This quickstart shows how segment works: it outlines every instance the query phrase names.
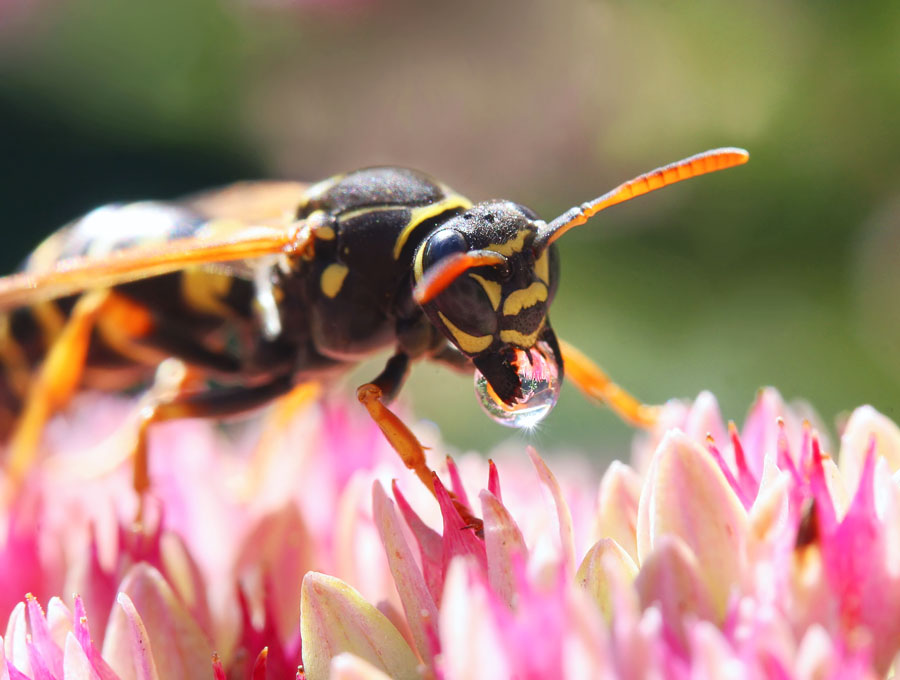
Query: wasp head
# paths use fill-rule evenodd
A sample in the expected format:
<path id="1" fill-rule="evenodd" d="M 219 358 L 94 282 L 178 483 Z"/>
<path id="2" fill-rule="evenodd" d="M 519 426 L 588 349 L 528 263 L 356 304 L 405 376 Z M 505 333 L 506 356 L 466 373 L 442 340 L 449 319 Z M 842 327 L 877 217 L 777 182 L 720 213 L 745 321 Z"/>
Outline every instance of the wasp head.
<path id="1" fill-rule="evenodd" d="M 444 223 L 426 239 L 417 252 L 414 267 L 416 282 L 414 297 L 437 328 L 472 361 L 491 387 L 486 396 L 513 412 L 528 408 L 540 391 L 549 394 L 543 375 L 549 372 L 563 373 L 560 348 L 547 320 L 547 309 L 555 293 L 559 267 L 553 243 L 568 231 L 581 225 L 606 208 L 688 178 L 742 164 L 749 158 L 746 150 L 728 147 L 708 151 L 647 172 L 586 203 L 572 208 L 547 224 L 537 218 L 529 209 L 508 201 L 487 201 Z M 553 406 L 555 394 L 545 401 Z M 509 424 L 518 425 L 514 416 Z"/>
<path id="2" fill-rule="evenodd" d="M 528 372 L 523 364 L 530 363 L 531 352 L 537 351 L 561 373 L 562 360 L 555 336 L 548 321 L 547 312 L 556 290 L 558 279 L 558 259 L 555 247 L 536 249 L 535 239 L 544 223 L 529 209 L 511 202 L 498 200 L 481 203 L 446 222 L 425 241 L 416 254 L 415 271 L 418 298 L 430 320 L 459 350 L 469 357 L 501 401 L 509 405 L 523 399 L 523 378 Z M 433 295 L 428 295 L 429 280 L 440 278 L 432 288 Z"/>

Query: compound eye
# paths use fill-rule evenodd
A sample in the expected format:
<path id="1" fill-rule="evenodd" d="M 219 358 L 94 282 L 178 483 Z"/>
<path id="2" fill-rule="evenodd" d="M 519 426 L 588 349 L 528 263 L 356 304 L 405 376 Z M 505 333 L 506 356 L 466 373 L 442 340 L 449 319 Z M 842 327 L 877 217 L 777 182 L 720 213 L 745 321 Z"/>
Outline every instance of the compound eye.
<path id="1" fill-rule="evenodd" d="M 467 252 L 468 246 L 466 239 L 458 230 L 446 228 L 436 232 L 429 238 L 425 247 L 424 260 L 424 265 L 426 269 L 447 256 Z"/>

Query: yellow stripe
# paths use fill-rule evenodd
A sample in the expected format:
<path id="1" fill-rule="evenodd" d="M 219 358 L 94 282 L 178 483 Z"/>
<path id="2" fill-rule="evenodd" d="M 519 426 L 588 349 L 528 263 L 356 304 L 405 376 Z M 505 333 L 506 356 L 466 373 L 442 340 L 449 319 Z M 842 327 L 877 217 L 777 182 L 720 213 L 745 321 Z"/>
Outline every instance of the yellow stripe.
<path id="1" fill-rule="evenodd" d="M 222 300 L 228 295 L 234 279 L 229 275 L 221 273 L 206 271 L 196 268 L 188 268 L 182 271 L 181 282 L 181 292 L 185 301 L 192 309 L 207 314 L 224 318 L 232 317 L 232 311 Z"/>
<path id="2" fill-rule="evenodd" d="M 321 292 L 331 299 L 337 296 L 349 271 L 348 267 L 342 264 L 334 263 L 326 267 L 321 276 L 320 281 Z"/>
<path id="3" fill-rule="evenodd" d="M 477 274 L 471 273 L 468 275 L 477 281 L 481 285 L 488 297 L 494 310 L 498 309 L 501 298 L 501 285 L 497 282 L 488 280 Z"/>
<path id="4" fill-rule="evenodd" d="M 414 262 L 414 274 L 417 285 L 423 277 L 423 263 L 425 246 L 424 241 L 416 251 Z"/>
<path id="5" fill-rule="evenodd" d="M 487 245 L 486 249 L 491 250 L 507 257 L 522 251 L 524 247 L 525 240 L 529 235 L 533 233 L 531 229 L 520 229 L 515 237 L 503 243 Z"/>
<path id="6" fill-rule="evenodd" d="M 527 288 L 514 291 L 506 297 L 503 308 L 503 314 L 506 316 L 512 316 L 518 314 L 521 310 L 532 306 L 547 299 L 548 291 L 546 286 L 540 282 L 534 282 Z"/>
<path id="7" fill-rule="evenodd" d="M 543 320 L 537 330 L 529 335 L 525 335 L 518 331 L 514 330 L 501 330 L 500 335 L 501 341 L 517 346 L 524 349 L 528 349 L 534 345 L 544 326 Z"/>
<path id="8" fill-rule="evenodd" d="M 409 237 L 416 228 L 425 221 L 437 216 L 447 210 L 458 208 L 466 209 L 471 207 L 471 202 L 463 197 L 455 194 L 447 197 L 442 200 L 430 205 L 411 209 L 411 214 L 409 222 L 400 233 L 394 246 L 393 254 L 394 260 L 398 259 Z"/>
<path id="9" fill-rule="evenodd" d="M 324 240 L 333 240 L 336 234 L 333 228 L 329 226 L 322 226 L 314 231 L 314 236 L 319 239 Z"/>
<path id="10" fill-rule="evenodd" d="M 534 269 L 536 274 L 548 287 L 550 282 L 549 277 L 549 248 L 545 248 L 542 254 L 535 262 Z"/>
<path id="11" fill-rule="evenodd" d="M 343 222 L 371 213 L 397 211 L 406 210 L 410 207 L 400 204 L 385 204 L 381 205 L 373 205 L 360 207 L 340 213 L 336 218 L 339 222 Z"/>
<path id="12" fill-rule="evenodd" d="M 467 333 L 461 330 L 451 323 L 444 314 L 438 311 L 440 319 L 452 334 L 460 347 L 463 351 L 471 354 L 475 354 L 488 348 L 492 343 L 493 339 L 493 335 L 475 336 Z"/>

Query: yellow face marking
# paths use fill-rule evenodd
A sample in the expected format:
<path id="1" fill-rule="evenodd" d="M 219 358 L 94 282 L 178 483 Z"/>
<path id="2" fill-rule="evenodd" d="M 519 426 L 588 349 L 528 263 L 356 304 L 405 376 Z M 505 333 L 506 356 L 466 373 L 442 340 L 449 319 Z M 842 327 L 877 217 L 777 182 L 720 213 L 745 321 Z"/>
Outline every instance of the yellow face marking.
<path id="1" fill-rule="evenodd" d="M 487 250 L 491 250 L 500 254 L 508 257 L 523 250 L 525 240 L 533 231 L 529 229 L 521 229 L 514 238 L 500 244 L 491 244 L 486 247 Z"/>
<path id="2" fill-rule="evenodd" d="M 320 281 L 320 286 L 324 295 L 330 298 L 335 298 L 340 291 L 349 270 L 347 266 L 338 263 L 334 263 L 326 267 L 321 276 Z"/>
<path id="3" fill-rule="evenodd" d="M 465 352 L 472 354 L 480 352 L 488 348 L 491 344 L 493 340 L 493 335 L 475 336 L 467 333 L 461 330 L 451 323 L 444 314 L 438 311 L 438 314 L 441 320 L 454 337 L 460 348 Z"/>
<path id="4" fill-rule="evenodd" d="M 534 270 L 538 278 L 542 280 L 548 287 L 550 282 L 549 277 L 549 248 L 545 248 L 540 257 L 535 261 Z"/>
<path id="5" fill-rule="evenodd" d="M 423 222 L 451 209 L 457 208 L 466 209 L 471 207 L 471 201 L 461 196 L 453 194 L 433 204 L 412 209 L 410 219 L 399 235 L 394 245 L 393 254 L 394 260 L 398 259 L 408 239 L 414 230 Z"/>
<path id="6" fill-rule="evenodd" d="M 417 285 L 423 277 L 423 264 L 425 247 L 423 243 L 417 250 L 414 261 L 414 274 Z"/>
<path id="7" fill-rule="evenodd" d="M 477 281 L 481 285 L 488 297 L 494 310 L 498 309 L 501 298 L 501 284 L 497 282 L 488 280 L 477 274 L 471 273 L 468 275 Z"/>
<path id="8" fill-rule="evenodd" d="M 231 317 L 232 311 L 222 301 L 230 290 L 233 278 L 226 274 L 207 271 L 194 268 L 183 269 L 181 280 L 181 292 L 184 299 L 191 308 L 200 312 L 221 317 Z"/>
<path id="9" fill-rule="evenodd" d="M 542 282 L 534 282 L 527 288 L 514 291 L 507 296 L 504 302 L 503 313 L 506 316 L 513 316 L 519 313 L 521 310 L 532 306 L 547 299 L 548 293 L 547 287 Z"/>
<path id="10" fill-rule="evenodd" d="M 543 329 L 544 322 L 543 320 L 537 330 L 530 334 L 525 335 L 518 331 L 514 330 L 500 330 L 500 336 L 501 341 L 511 344 L 524 349 L 527 349 L 533 346 Z"/>

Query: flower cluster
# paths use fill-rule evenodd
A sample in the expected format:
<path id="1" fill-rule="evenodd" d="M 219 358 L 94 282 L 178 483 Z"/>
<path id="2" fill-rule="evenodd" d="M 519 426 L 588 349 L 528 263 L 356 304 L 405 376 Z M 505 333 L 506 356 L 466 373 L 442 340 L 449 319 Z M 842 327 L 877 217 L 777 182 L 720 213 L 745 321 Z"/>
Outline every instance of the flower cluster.
<path id="1" fill-rule="evenodd" d="M 377 430 L 355 408 L 329 402 L 271 413 L 260 442 L 257 430 L 223 432 L 207 422 L 181 422 L 158 427 L 151 444 L 153 490 L 139 526 L 125 520 L 135 513 L 125 464 L 116 457 L 114 427 L 126 417 L 128 404 L 108 398 L 84 398 L 71 420 L 57 420 L 46 435 L 54 454 L 35 470 L 24 492 L 2 511 L 0 618 L 10 612 L 0 651 L 0 679 L 127 678 L 442 678 L 861 678 L 886 676 L 900 651 L 900 475 L 900 428 L 868 406 L 856 410 L 843 425 L 838 455 L 804 406 L 787 406 L 773 389 L 761 392 L 741 429 L 724 422 L 712 395 L 665 405 L 657 428 L 637 437 L 629 464 L 614 462 L 598 480 L 580 460 L 555 459 L 552 470 L 534 451 L 498 457 L 496 465 L 472 454 L 437 466 L 434 497 L 401 466 Z"/>

